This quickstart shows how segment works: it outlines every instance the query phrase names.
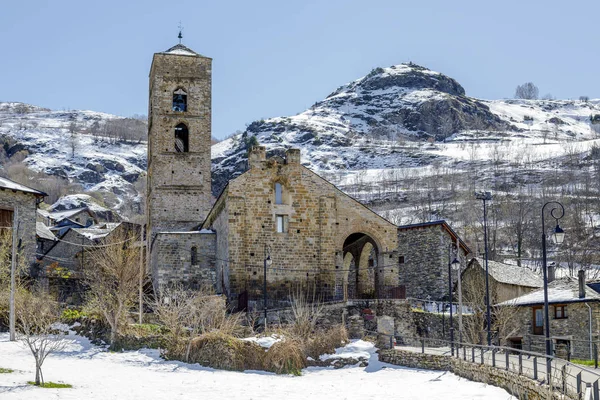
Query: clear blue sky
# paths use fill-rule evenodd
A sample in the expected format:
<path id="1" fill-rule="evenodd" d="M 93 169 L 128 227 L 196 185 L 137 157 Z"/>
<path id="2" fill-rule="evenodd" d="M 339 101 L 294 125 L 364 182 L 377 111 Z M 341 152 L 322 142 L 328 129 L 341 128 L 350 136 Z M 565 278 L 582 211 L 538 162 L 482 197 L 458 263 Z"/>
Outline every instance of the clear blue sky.
<path id="1" fill-rule="evenodd" d="M 368 73 L 372 68 L 412 61 L 456 78 L 471 96 L 490 99 L 512 97 L 516 84 L 532 81 L 540 87 L 540 94 L 551 93 L 557 98 L 600 97 L 598 35 L 599 1 L 512 0 L 494 1 L 403 0 L 207 1 L 192 0 L 170 1 L 93 1 L 2 1 L 0 13 L 0 101 L 21 101 L 57 109 L 87 109 L 123 115 L 147 114 L 148 73 L 153 53 L 164 50 L 177 43 L 177 27 L 180 19 L 184 26 L 184 44 L 202 54 L 213 58 L 213 135 L 221 138 L 260 118 L 296 114 L 324 97 L 342 84 Z"/>

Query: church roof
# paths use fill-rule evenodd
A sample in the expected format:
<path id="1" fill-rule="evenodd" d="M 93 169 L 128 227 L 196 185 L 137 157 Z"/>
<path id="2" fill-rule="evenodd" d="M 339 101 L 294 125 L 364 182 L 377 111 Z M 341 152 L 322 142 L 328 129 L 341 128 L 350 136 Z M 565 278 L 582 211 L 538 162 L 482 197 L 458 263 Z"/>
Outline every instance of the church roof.
<path id="1" fill-rule="evenodd" d="M 206 57 L 202 55 L 198 53 L 197 53 L 184 45 L 179 43 L 165 51 L 160 54 L 162 54 L 181 55 L 201 57 Z"/>

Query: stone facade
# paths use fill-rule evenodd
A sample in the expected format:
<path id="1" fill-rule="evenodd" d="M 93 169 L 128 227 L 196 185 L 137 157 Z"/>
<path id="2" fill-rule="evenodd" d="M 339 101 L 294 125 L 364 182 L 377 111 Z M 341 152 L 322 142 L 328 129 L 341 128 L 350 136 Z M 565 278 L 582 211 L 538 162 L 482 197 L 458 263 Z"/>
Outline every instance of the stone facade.
<path id="1" fill-rule="evenodd" d="M 6 215 L 10 221 L 2 222 L 9 224 L 6 226 L 12 226 L 12 216 L 15 209 L 18 209 L 18 224 L 17 237 L 21 240 L 22 254 L 26 261 L 27 265 L 31 265 L 35 262 L 36 256 L 36 212 L 38 200 L 42 195 L 15 190 L 9 190 L 0 188 L 0 209 L 7 211 Z"/>
<path id="2" fill-rule="evenodd" d="M 152 245 L 171 246 L 175 232 L 190 231 L 204 220 L 211 207 L 211 109 L 212 59 L 200 55 L 182 45 L 178 45 L 164 52 L 155 54 L 150 72 L 147 205 L 147 236 L 150 262 L 149 269 L 155 272 L 153 281 L 155 288 L 164 282 L 157 281 L 158 277 L 164 277 L 169 281 L 175 267 L 164 257 L 165 264 L 154 264 L 163 260 Z M 175 96 L 181 92 L 185 97 L 184 103 L 176 103 Z M 181 246 L 195 242 L 183 234 Z M 170 234 L 157 239 L 157 234 L 170 231 Z"/>
<path id="3" fill-rule="evenodd" d="M 583 359 L 592 359 L 590 352 L 590 323 L 591 323 L 592 341 L 597 342 L 600 338 L 598 334 L 600 330 L 600 302 L 578 302 L 574 303 L 563 304 L 566 308 L 566 318 L 556 318 L 555 309 L 558 304 L 549 304 L 550 328 L 551 337 L 553 344 L 553 348 L 558 356 L 566 357 L 567 343 L 571 353 L 571 357 Z M 532 306 L 519 306 L 515 312 L 516 330 L 513 335 L 513 340 L 522 339 L 522 349 L 545 353 L 545 337 L 542 330 L 539 334 L 534 334 L 533 325 L 534 311 Z M 586 304 L 591 308 L 591 322 L 590 320 L 590 310 Z"/>
<path id="4" fill-rule="evenodd" d="M 216 279 L 214 264 L 214 256 L 216 249 L 216 234 L 212 232 L 178 232 L 172 233 L 158 232 L 152 247 L 151 264 L 156 267 L 152 272 L 155 281 L 160 282 L 159 286 L 170 285 L 183 282 L 189 287 L 194 288 L 207 287 L 214 288 Z"/>
<path id="5" fill-rule="evenodd" d="M 217 275 L 223 291 L 233 302 L 243 293 L 256 288 L 256 296 L 262 293 L 263 261 L 269 254 L 272 262 L 267 275 L 269 298 L 287 298 L 298 285 L 314 289 L 322 299 L 344 299 L 350 291 L 358 295 L 364 294 L 368 288 L 375 291 L 381 288 L 397 286 L 399 278 L 396 227 L 366 207 L 343 193 L 333 185 L 301 165 L 299 149 L 289 149 L 284 160 L 277 157 L 266 160 L 264 147 L 258 146 L 249 155 L 249 171 L 229 182 L 202 227 L 216 230 L 219 237 L 217 249 Z M 351 265 L 345 264 L 344 256 L 351 251 L 356 251 L 357 242 L 363 249 L 368 248 L 371 256 L 361 257 Z M 277 199 L 276 184 L 281 185 L 281 196 Z M 366 288 L 364 293 L 357 293 L 357 287 Z M 278 218 L 281 225 L 278 233 Z"/>
<path id="6" fill-rule="evenodd" d="M 456 235 L 444 220 L 428 223 L 402 226 L 398 227 L 398 253 L 401 271 L 401 283 L 406 289 L 406 297 L 425 299 L 439 300 L 448 298 L 448 264 L 455 258 L 455 251 Z M 462 268 L 465 267 L 465 260 L 471 250 L 460 240 L 460 259 Z M 453 271 L 455 278 L 457 272 Z"/>

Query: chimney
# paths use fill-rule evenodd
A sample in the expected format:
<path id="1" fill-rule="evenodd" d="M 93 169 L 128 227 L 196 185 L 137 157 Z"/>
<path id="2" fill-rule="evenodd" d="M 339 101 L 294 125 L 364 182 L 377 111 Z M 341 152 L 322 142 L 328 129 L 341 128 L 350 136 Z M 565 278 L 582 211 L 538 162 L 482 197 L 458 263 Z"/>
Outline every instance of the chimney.
<path id="1" fill-rule="evenodd" d="M 262 162 L 266 161 L 266 150 L 264 146 L 254 146 L 249 150 L 248 157 L 248 165 L 249 169 L 255 168 L 259 168 Z"/>
<path id="2" fill-rule="evenodd" d="M 286 151 L 286 164 L 300 164 L 300 149 L 295 148 L 291 148 L 287 150 Z"/>
<path id="3" fill-rule="evenodd" d="M 578 273 L 579 293 L 579 299 L 581 299 L 585 298 L 585 271 L 583 270 L 579 270 Z"/>

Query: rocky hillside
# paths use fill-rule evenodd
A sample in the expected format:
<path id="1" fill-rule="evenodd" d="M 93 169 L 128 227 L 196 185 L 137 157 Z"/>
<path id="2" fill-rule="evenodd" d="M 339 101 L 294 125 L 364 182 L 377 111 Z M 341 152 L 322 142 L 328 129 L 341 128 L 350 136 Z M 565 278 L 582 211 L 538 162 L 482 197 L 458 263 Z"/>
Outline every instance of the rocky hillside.
<path id="1" fill-rule="evenodd" d="M 252 122 L 244 132 L 213 146 L 214 193 L 218 193 L 227 181 L 244 170 L 247 147 L 256 142 L 266 146 L 269 153 L 276 154 L 291 146 L 303 148 L 302 162 L 316 170 L 327 171 L 392 168 L 429 165 L 437 160 L 441 161 L 449 159 L 425 146 L 409 146 L 405 144 L 480 139 L 500 140 L 515 137 L 545 138 L 552 135 L 565 139 L 570 138 L 581 139 L 590 137 L 593 133 L 590 128 L 590 115 L 600 112 L 598 102 L 506 100 L 492 101 L 479 100 L 467 96 L 464 89 L 457 81 L 442 74 L 414 64 L 410 63 L 383 68 L 376 68 L 364 77 L 340 87 L 323 100 L 316 103 L 309 109 L 294 116 L 273 118 Z"/>
<path id="2" fill-rule="evenodd" d="M 415 64 L 409 63 L 374 70 L 365 76 L 340 87 L 307 110 L 293 116 L 272 118 L 251 123 L 244 132 L 213 145 L 213 194 L 217 195 L 229 179 L 245 171 L 247 147 L 257 143 L 266 145 L 269 155 L 282 153 L 288 147 L 302 148 L 302 163 L 322 174 L 351 175 L 354 171 L 449 165 L 459 168 L 455 163 L 468 161 L 484 163 L 491 159 L 499 160 L 503 153 L 528 152 L 521 144 L 526 139 L 533 145 L 549 142 L 582 141 L 598 137 L 600 123 L 600 104 L 598 100 L 584 102 L 557 100 L 479 100 L 467 96 L 463 87 L 454 79 Z M 5 169 L 16 162 L 23 162 L 32 169 L 57 177 L 70 184 L 81 185 L 80 191 L 101 193 L 107 207 L 129 212 L 139 212 L 143 206 L 143 175 L 146 168 L 145 126 L 144 122 L 91 111 L 54 111 L 21 103 L 0 103 L 0 138 L 4 152 L 0 154 L 0 161 Z M 502 144 L 502 149 L 465 148 L 456 146 L 474 142 Z M 512 151 L 509 146 L 511 141 L 516 145 Z M 78 193 L 75 188 L 68 193 Z M 540 158 L 545 154 L 537 151 Z"/>

